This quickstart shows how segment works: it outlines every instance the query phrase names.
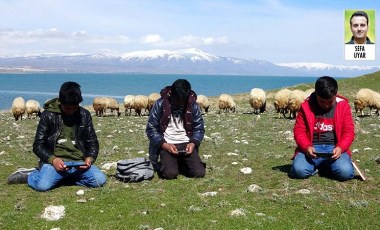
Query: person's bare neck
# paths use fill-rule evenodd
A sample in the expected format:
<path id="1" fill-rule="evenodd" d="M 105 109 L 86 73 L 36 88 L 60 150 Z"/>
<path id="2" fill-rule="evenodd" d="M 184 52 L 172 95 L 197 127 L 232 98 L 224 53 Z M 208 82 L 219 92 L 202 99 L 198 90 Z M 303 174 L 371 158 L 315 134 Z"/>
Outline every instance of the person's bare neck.
<path id="1" fill-rule="evenodd" d="M 362 38 L 355 38 L 354 41 L 355 44 L 366 44 L 366 37 Z"/>

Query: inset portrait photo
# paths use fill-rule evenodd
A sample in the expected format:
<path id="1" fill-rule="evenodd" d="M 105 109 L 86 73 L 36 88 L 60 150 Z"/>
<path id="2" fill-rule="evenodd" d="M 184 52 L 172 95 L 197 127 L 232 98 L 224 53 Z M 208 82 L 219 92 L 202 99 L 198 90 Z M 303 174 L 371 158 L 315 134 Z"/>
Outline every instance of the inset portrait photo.
<path id="1" fill-rule="evenodd" d="M 375 38 L 375 10 L 345 10 L 345 38 L 346 44 L 374 44 Z"/>
<path id="2" fill-rule="evenodd" d="M 344 24 L 345 34 L 344 38 L 345 44 L 345 60 L 375 60 L 375 10 L 351 10 L 345 10 L 344 17 Z"/>

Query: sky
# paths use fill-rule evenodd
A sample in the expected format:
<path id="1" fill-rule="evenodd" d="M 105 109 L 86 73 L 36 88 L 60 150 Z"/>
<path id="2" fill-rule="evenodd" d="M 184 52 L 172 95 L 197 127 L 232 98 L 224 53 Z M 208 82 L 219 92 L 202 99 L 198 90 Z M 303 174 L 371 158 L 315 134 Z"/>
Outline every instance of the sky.
<path id="1" fill-rule="evenodd" d="M 0 0 L 0 57 L 42 54 L 71 53 L 121 55 L 128 52 L 150 50 L 177 50 L 191 48 L 196 48 L 215 55 L 252 60 L 257 59 L 269 61 L 275 63 L 316 62 L 340 65 L 351 65 L 380 66 L 380 55 L 376 55 L 376 61 L 344 61 L 344 10 L 349 9 L 367 10 L 380 8 L 380 1 L 374 0 L 255 0 L 147 0 Z M 380 16 L 376 10 L 375 28 L 380 39 L 379 20 Z M 379 44 L 375 53 L 380 54 Z"/>

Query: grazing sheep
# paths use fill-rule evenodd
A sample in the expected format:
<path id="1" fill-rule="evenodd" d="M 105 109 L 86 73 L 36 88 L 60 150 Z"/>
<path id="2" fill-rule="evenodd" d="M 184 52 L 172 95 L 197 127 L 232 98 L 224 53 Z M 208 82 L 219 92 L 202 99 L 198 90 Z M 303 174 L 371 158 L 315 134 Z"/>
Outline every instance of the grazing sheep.
<path id="1" fill-rule="evenodd" d="M 372 113 L 372 109 L 377 109 L 376 114 L 380 115 L 379 113 L 380 107 L 380 94 L 372 90 L 367 88 L 363 88 L 358 91 L 355 97 L 354 103 L 355 113 L 355 117 L 358 111 L 360 111 L 362 117 L 364 114 L 363 109 L 367 107 L 370 107 L 370 112 L 369 114 L 371 117 Z"/>
<path id="2" fill-rule="evenodd" d="M 151 108 L 152 110 L 153 104 L 162 96 L 159 93 L 151 93 L 148 97 L 148 103 L 147 108 L 150 114 Z"/>
<path id="3" fill-rule="evenodd" d="M 371 108 L 372 110 L 372 108 L 376 109 L 376 113 L 379 117 L 380 115 L 380 94 L 376 92 L 374 92 L 374 95 L 371 101 L 372 101 L 370 109 Z"/>
<path id="4" fill-rule="evenodd" d="M 35 118 L 42 116 L 41 115 L 40 109 L 41 111 L 40 103 L 38 101 L 34 100 L 28 100 L 25 106 L 28 119 L 30 119 L 33 113 L 36 115 Z"/>
<path id="5" fill-rule="evenodd" d="M 204 95 L 198 95 L 197 98 L 196 102 L 197 102 L 200 107 L 201 111 L 204 109 L 206 114 L 207 112 L 208 114 L 208 112 L 210 105 L 208 98 Z"/>
<path id="6" fill-rule="evenodd" d="M 137 95 L 136 97 L 135 95 L 134 105 L 133 107 L 135 111 L 135 115 L 142 116 L 142 111 L 144 108 L 145 112 L 146 112 L 148 104 L 148 97 L 144 95 Z"/>
<path id="7" fill-rule="evenodd" d="M 22 117 L 25 112 L 25 101 L 22 97 L 18 97 L 14 99 L 12 104 L 12 108 L 11 110 L 14 117 L 16 121 L 20 118 L 22 121 Z"/>
<path id="8" fill-rule="evenodd" d="M 106 103 L 104 98 L 102 97 L 95 97 L 93 100 L 93 107 L 95 111 L 96 116 L 101 117 L 103 116 L 106 106 Z"/>
<path id="9" fill-rule="evenodd" d="M 124 99 L 125 117 L 126 115 L 127 117 L 127 113 L 129 109 L 129 114 L 128 114 L 130 117 L 131 113 L 131 112 L 133 108 L 135 96 L 133 95 L 126 95 Z"/>
<path id="10" fill-rule="evenodd" d="M 264 113 L 262 112 L 266 111 L 266 95 L 264 90 L 259 88 L 253 88 L 250 93 L 249 102 L 254 111 L 255 114 Z"/>
<path id="11" fill-rule="evenodd" d="M 116 115 L 119 116 L 120 116 L 121 113 L 119 111 L 119 105 L 116 99 L 109 97 L 105 97 L 105 102 L 106 106 L 105 109 L 110 109 L 111 111 L 111 115 L 115 109 L 116 112 Z"/>
<path id="12" fill-rule="evenodd" d="M 118 115 L 119 117 L 121 113 L 119 111 L 119 105 L 116 99 L 109 97 L 95 97 L 93 101 L 93 107 L 95 111 L 96 115 L 100 117 L 103 116 L 107 109 L 110 109 L 112 114 L 115 109 L 117 117 Z"/>
<path id="13" fill-rule="evenodd" d="M 306 92 L 299 90 L 294 90 L 290 93 L 289 98 L 288 105 L 287 107 L 290 113 L 289 116 L 289 118 L 295 118 L 296 116 L 296 114 L 300 109 L 302 103 L 309 95 L 306 94 Z"/>
<path id="14" fill-rule="evenodd" d="M 219 108 L 219 112 L 220 114 L 222 109 L 224 112 L 228 112 L 230 109 L 233 112 L 235 112 L 236 108 L 236 104 L 233 99 L 231 95 L 227 94 L 221 94 L 218 101 Z"/>
<path id="15" fill-rule="evenodd" d="M 284 119 L 287 116 L 285 115 L 288 111 L 288 107 L 289 97 L 292 91 L 288 89 L 280 89 L 276 94 L 274 98 L 274 106 L 276 110 L 279 115 L 279 119 L 280 118 L 280 114 L 283 114 Z"/>

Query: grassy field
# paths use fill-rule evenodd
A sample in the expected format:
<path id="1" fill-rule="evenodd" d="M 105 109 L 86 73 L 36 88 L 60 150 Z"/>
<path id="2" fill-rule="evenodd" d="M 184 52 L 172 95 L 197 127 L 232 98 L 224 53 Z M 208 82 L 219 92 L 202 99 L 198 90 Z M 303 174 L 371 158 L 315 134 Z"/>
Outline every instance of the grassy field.
<path id="1" fill-rule="evenodd" d="M 206 136 L 199 153 L 207 166 L 206 178 L 199 179 L 191 179 L 181 176 L 176 180 L 161 180 L 156 176 L 150 181 L 129 184 L 118 181 L 113 176 L 115 168 L 107 169 L 108 181 L 104 187 L 97 189 L 90 189 L 73 186 L 62 187 L 43 193 L 34 191 L 26 185 L 6 185 L 7 176 L 20 167 L 35 167 L 38 160 L 31 150 L 36 126 L 38 121 L 34 119 L 15 122 L 9 111 L 0 113 L 1 130 L 0 137 L 0 194 L 2 202 L 0 208 L 0 229 L 176 229 L 378 229 L 380 225 L 380 179 L 379 164 L 375 161 L 380 155 L 380 118 L 377 116 L 355 117 L 355 127 L 356 139 L 351 147 L 356 150 L 353 157 L 369 179 L 364 182 L 357 178 L 346 182 L 338 182 L 317 175 L 307 180 L 290 179 L 287 174 L 290 167 L 295 145 L 292 132 L 294 120 L 279 118 L 273 109 L 273 97 L 277 90 L 267 91 L 268 103 L 268 111 L 260 115 L 248 114 L 251 110 L 248 101 L 248 93 L 236 95 L 237 113 L 219 114 L 216 108 L 216 98 L 212 98 L 211 112 L 205 116 Z M 148 140 L 145 134 L 145 127 L 148 117 L 122 117 L 94 117 L 94 123 L 100 143 L 100 152 L 96 164 L 100 167 L 107 163 L 123 159 L 148 155 Z M 351 106 L 356 92 L 364 87 L 380 92 L 380 72 L 369 75 L 339 81 L 339 92 L 351 99 Z M 47 221 L 40 216 L 48 205 L 65 205 L 65 216 L 57 221 Z M 255 192 L 248 192 L 247 188 L 254 183 L 262 188 Z M 253 169 L 252 174 L 244 174 L 239 170 L 247 166 Z M 304 90 L 313 87 L 312 85 L 300 85 L 292 87 Z M 86 191 L 82 197 L 75 194 L 80 188 Z M 304 189 L 311 193 L 303 194 Z"/>

